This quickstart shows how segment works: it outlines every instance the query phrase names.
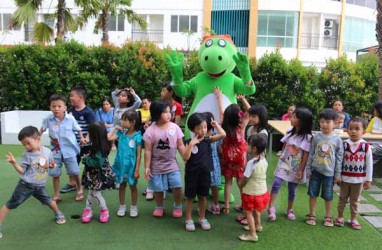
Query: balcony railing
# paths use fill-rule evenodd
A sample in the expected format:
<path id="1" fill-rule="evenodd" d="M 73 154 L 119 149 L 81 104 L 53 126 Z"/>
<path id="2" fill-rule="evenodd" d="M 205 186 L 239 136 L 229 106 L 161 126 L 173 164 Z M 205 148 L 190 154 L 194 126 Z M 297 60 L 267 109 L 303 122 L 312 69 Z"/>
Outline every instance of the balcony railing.
<path id="1" fill-rule="evenodd" d="M 156 43 L 163 43 L 163 30 L 155 30 L 145 31 L 137 30 L 133 30 L 132 33 L 132 40 L 135 41 L 148 41 Z"/>
<path id="2" fill-rule="evenodd" d="M 301 48 L 304 49 L 316 49 L 325 48 L 335 50 L 339 49 L 338 48 L 338 36 L 334 35 L 329 35 L 329 36 L 317 34 L 310 34 L 304 33 L 306 34 L 301 34 Z"/>

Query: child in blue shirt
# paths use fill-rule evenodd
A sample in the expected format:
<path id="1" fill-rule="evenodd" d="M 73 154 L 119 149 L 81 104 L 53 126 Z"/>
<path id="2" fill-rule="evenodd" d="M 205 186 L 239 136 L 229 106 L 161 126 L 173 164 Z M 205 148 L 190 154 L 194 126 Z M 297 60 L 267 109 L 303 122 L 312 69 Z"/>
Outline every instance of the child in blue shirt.
<path id="1" fill-rule="evenodd" d="M 35 197 L 43 204 L 48 205 L 50 209 L 54 211 L 57 224 L 64 224 L 66 221 L 64 216 L 53 199 L 49 195 L 45 187 L 48 177 L 48 168 L 55 168 L 55 163 L 53 160 L 52 153 L 48 148 L 41 146 L 41 138 L 38 129 L 31 126 L 27 126 L 20 131 L 18 135 L 18 139 L 22 143 L 26 150 L 23 154 L 20 165 L 16 160 L 12 153 L 9 152 L 7 156 L 7 160 L 21 176 L 11 198 L 0 210 L 0 238 L 2 238 L 2 224 L 4 219 L 11 210 L 16 208 L 33 195 Z"/>
<path id="2" fill-rule="evenodd" d="M 341 181 L 341 170 L 344 151 L 342 141 L 340 137 L 334 133 L 335 122 L 337 119 L 337 112 L 332 109 L 324 109 L 318 115 L 321 132 L 315 135 L 314 135 L 310 148 L 309 155 L 306 167 L 307 176 L 310 180 L 308 190 L 310 212 L 306 219 L 306 223 L 310 225 L 316 225 L 316 216 L 315 211 L 317 198 L 321 189 L 321 196 L 325 201 L 325 210 L 324 226 L 331 227 L 334 225 L 331 215 L 331 208 L 333 196 L 333 180 L 337 183 Z"/>

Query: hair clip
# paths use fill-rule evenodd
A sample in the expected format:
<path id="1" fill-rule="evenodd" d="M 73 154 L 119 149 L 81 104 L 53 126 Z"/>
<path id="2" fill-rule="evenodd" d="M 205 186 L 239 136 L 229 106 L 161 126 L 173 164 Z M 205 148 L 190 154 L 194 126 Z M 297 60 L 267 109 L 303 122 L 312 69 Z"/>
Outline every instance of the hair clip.
<path id="1" fill-rule="evenodd" d="M 242 118 L 244 114 L 243 111 L 240 110 L 238 113 L 238 117 L 241 118 Z"/>

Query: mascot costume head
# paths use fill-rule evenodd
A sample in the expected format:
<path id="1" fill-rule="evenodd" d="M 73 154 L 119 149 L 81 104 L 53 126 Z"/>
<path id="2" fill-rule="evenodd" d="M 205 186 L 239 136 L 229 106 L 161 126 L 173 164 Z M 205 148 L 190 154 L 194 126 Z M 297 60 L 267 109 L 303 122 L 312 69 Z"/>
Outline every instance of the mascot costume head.
<path id="1" fill-rule="evenodd" d="M 183 81 L 183 70 L 184 56 L 173 51 L 171 56 L 166 54 L 166 59 L 168 63 L 172 78 L 172 86 L 177 96 L 182 97 L 194 96 L 189 116 L 195 112 L 211 112 L 217 121 L 221 123 L 218 104 L 216 96 L 213 92 L 213 88 L 220 88 L 222 93 L 223 106 L 224 110 L 229 104 L 236 103 L 236 94 L 249 95 L 254 94 L 256 89 L 252 79 L 247 56 L 238 52 L 230 36 L 226 35 L 217 35 L 213 36 L 206 36 L 203 40 L 198 55 L 198 60 L 200 65 L 203 70 L 190 80 Z M 232 73 L 235 66 L 239 69 L 240 78 Z M 187 127 L 185 133 L 186 139 L 190 138 L 190 132 Z"/>

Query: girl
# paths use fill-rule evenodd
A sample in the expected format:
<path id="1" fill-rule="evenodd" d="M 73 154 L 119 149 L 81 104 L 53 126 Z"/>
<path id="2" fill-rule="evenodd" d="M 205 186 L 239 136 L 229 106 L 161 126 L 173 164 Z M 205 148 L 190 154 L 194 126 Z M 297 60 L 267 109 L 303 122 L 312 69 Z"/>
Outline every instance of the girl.
<path id="1" fill-rule="evenodd" d="M 211 143 L 223 139 L 225 136 L 225 132 L 216 121 L 211 121 L 211 126 L 218 130 L 218 135 L 209 136 L 207 133 L 207 123 L 206 116 L 202 113 L 194 113 L 189 118 L 187 124 L 188 128 L 194 133 L 195 137 L 189 141 L 185 151 L 184 160 L 186 161 L 185 170 L 185 186 L 186 208 L 186 223 L 185 227 L 187 231 L 195 231 L 195 226 L 192 217 L 192 210 L 195 196 L 198 196 L 199 223 L 203 230 L 210 230 L 211 226 L 205 217 L 206 203 L 206 197 L 209 191 L 211 178 L 210 173 L 213 169 Z"/>
<path id="2" fill-rule="evenodd" d="M 292 117 L 292 115 L 294 112 L 296 108 L 296 106 L 292 104 L 292 106 L 291 104 L 288 108 L 288 112 L 283 115 L 281 119 L 283 121 L 290 121 Z"/>
<path id="3" fill-rule="evenodd" d="M 150 110 L 152 123 L 148 129 L 146 130 L 143 138 L 145 145 L 145 158 L 144 162 L 145 168 L 145 178 L 149 181 L 148 185 L 149 189 L 154 191 L 154 198 L 156 203 L 156 207 L 153 212 L 154 217 L 162 217 L 164 213 L 163 202 L 163 192 L 171 188 L 174 196 L 174 207 L 172 215 L 176 218 L 182 217 L 182 207 L 181 198 L 182 196 L 180 170 L 176 158 L 176 153 L 177 149 L 183 156 L 185 148 L 182 138 L 184 136 L 179 126 L 171 122 L 171 116 L 170 103 L 163 101 L 153 101 L 150 107 Z"/>
<path id="4" fill-rule="evenodd" d="M 221 169 L 219 157 L 218 152 L 218 147 L 221 143 L 221 140 L 217 140 L 219 141 L 211 142 L 211 152 L 212 156 L 213 168 L 210 173 L 211 177 L 211 182 L 210 184 L 212 196 L 212 203 L 208 207 L 208 211 L 215 215 L 219 215 L 220 213 L 219 200 L 219 190 L 218 188 L 221 184 Z M 210 112 L 206 112 L 204 113 L 203 113 L 206 119 L 207 127 L 207 135 L 209 136 L 213 136 L 217 133 L 214 132 L 214 125 L 213 127 L 212 122 L 214 119 L 214 115 Z"/>
<path id="5" fill-rule="evenodd" d="M 225 203 L 223 207 L 223 213 L 228 214 L 229 212 L 229 203 L 232 187 L 232 181 L 234 177 L 238 180 L 243 177 L 244 169 L 246 162 L 246 145 L 244 131 L 249 119 L 248 113 L 243 113 L 240 108 L 237 104 L 231 104 L 226 108 L 224 112 L 224 116 L 222 126 L 227 135 L 223 142 L 222 148 L 222 152 L 223 152 L 221 165 L 222 169 L 222 174 L 225 178 L 225 184 L 224 195 Z"/>
<path id="6" fill-rule="evenodd" d="M 382 101 L 378 101 L 374 106 L 374 116 L 370 122 L 367 127 L 366 132 L 374 134 L 382 134 Z M 375 164 L 382 159 L 382 145 L 379 143 L 372 143 L 373 153 L 373 164 Z"/>
<path id="7" fill-rule="evenodd" d="M 102 107 L 97 110 L 96 115 L 96 121 L 103 123 L 105 125 L 107 132 L 110 132 L 112 129 L 114 125 L 113 123 L 114 113 L 114 108 L 108 98 L 103 98 L 102 101 Z M 112 146 L 112 150 L 116 150 L 116 147 L 113 141 Z"/>
<path id="8" fill-rule="evenodd" d="M 261 218 L 261 211 L 265 210 L 270 198 L 267 190 L 266 179 L 266 172 L 268 165 L 263 153 L 267 146 L 267 138 L 260 134 L 255 134 L 250 136 L 248 144 L 248 151 L 252 151 L 254 158 L 248 162 L 245 169 L 244 176 L 239 182 L 239 187 L 241 192 L 242 206 L 245 212 L 248 222 L 248 226 L 244 226 L 244 229 L 251 231 L 248 235 L 243 235 L 239 236 L 239 239 L 245 241 L 258 241 L 258 237 L 256 233 L 262 231 Z"/>
<path id="9" fill-rule="evenodd" d="M 107 132 L 103 123 L 95 122 L 89 125 L 88 130 L 89 137 L 91 144 L 89 155 L 85 156 L 82 160 L 84 167 L 82 178 L 83 187 L 89 190 L 86 202 L 86 206 L 82 215 L 82 222 L 87 223 L 91 221 L 92 217 L 92 204 L 97 203 L 100 207 L 100 216 L 99 218 L 100 222 L 105 223 L 109 221 L 109 212 L 104 198 L 102 195 L 101 190 L 110 189 L 114 188 L 114 179 L 115 177 L 108 160 L 108 156 L 111 148 L 111 144 L 107 139 Z"/>
<path id="10" fill-rule="evenodd" d="M 309 153 L 310 144 L 312 136 L 311 134 L 313 121 L 313 115 L 307 108 L 297 108 L 292 116 L 291 123 L 292 127 L 281 140 L 284 144 L 282 152 L 276 168 L 271 194 L 271 199 L 268 210 L 268 221 L 276 221 L 276 210 L 274 206 L 275 201 L 280 188 L 284 180 L 288 182 L 288 206 L 286 212 L 287 220 L 295 220 L 295 217 L 293 209 L 293 205 L 296 193 L 296 190 L 299 183 L 304 183 L 306 180 L 305 168 Z"/>
<path id="11" fill-rule="evenodd" d="M 139 172 L 141 159 L 142 137 L 140 130 L 141 124 L 140 111 L 129 110 L 129 111 L 124 112 L 121 118 L 121 123 L 122 127 L 116 125 L 108 135 L 108 140 L 118 140 L 118 147 L 113 166 L 113 170 L 116 176 L 116 181 L 119 186 L 119 199 L 120 205 L 117 214 L 119 217 L 125 216 L 126 210 L 125 197 L 126 185 L 130 185 L 131 197 L 130 217 L 138 217 L 137 198 L 138 193 L 137 188 L 137 181 L 139 177 Z"/>
<path id="12" fill-rule="evenodd" d="M 183 114 L 183 108 L 181 104 L 181 98 L 180 98 L 176 96 L 172 87 L 170 83 L 167 83 L 163 85 L 161 92 L 161 99 L 168 102 L 170 104 L 171 118 L 171 122 L 173 122 L 179 125 L 181 117 Z"/>
<path id="13" fill-rule="evenodd" d="M 136 94 L 133 88 L 129 87 L 130 88 L 125 88 L 120 90 L 118 89 L 115 90 L 111 93 L 113 101 L 115 106 L 113 122 L 115 126 L 117 126 L 115 125 L 121 126 L 121 117 L 123 113 L 129 110 L 137 110 L 141 105 L 141 101 L 140 97 Z"/>

